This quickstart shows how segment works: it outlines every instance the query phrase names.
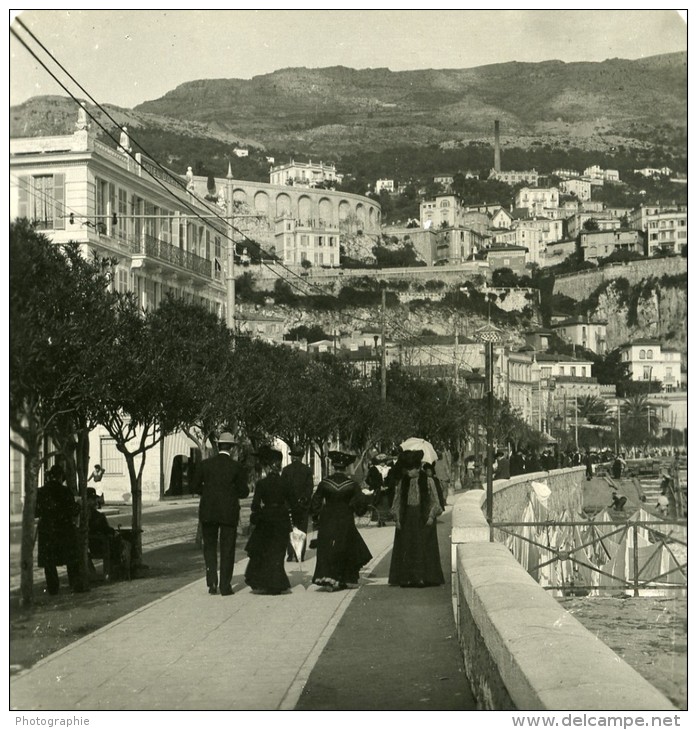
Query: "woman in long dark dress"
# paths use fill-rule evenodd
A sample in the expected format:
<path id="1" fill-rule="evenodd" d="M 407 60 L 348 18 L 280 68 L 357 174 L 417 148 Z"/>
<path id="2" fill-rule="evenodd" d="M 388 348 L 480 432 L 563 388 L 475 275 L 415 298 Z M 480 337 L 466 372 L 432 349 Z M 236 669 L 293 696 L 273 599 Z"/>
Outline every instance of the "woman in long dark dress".
<path id="1" fill-rule="evenodd" d="M 359 570 L 372 559 L 372 554 L 355 526 L 354 513 L 364 513 L 367 507 L 364 497 L 358 484 L 348 477 L 344 470 L 353 458 L 339 452 L 330 452 L 334 473 L 320 482 L 312 498 L 311 511 L 314 521 L 318 521 L 317 554 L 313 583 L 336 591 L 358 585 Z"/>
<path id="2" fill-rule="evenodd" d="M 405 587 L 420 587 L 440 585 L 444 583 L 444 578 L 440 558 L 436 528 L 436 517 L 442 513 L 435 484 L 421 468 L 422 451 L 408 451 L 401 455 L 400 460 L 404 470 L 402 478 L 396 489 L 393 504 L 396 525 L 388 583 Z"/>
<path id="3" fill-rule="evenodd" d="M 374 459 L 366 477 L 366 483 L 373 493 L 373 498 L 372 502 L 377 514 L 378 527 L 386 526 L 387 520 L 390 519 L 390 513 L 392 497 L 391 491 L 385 480 L 391 468 L 387 465 L 388 457 L 386 454 L 378 454 Z"/>
<path id="4" fill-rule="evenodd" d="M 292 493 L 280 476 L 282 459 L 282 452 L 274 450 L 265 457 L 269 464 L 269 473 L 257 482 L 251 507 L 250 522 L 254 527 L 245 549 L 250 558 L 245 573 L 245 582 L 256 592 L 277 595 L 290 589 L 290 583 L 285 572 L 284 561 L 290 532 L 292 528 L 291 513 L 294 505 Z"/>

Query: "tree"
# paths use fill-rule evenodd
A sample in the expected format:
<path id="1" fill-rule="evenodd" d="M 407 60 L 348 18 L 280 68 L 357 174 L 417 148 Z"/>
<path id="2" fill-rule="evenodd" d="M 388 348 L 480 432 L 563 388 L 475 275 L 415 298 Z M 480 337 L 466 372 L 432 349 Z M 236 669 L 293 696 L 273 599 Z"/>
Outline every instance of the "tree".
<path id="1" fill-rule="evenodd" d="M 21 594 L 24 605 L 33 603 L 33 567 L 34 519 L 39 470 L 51 455 L 42 451 L 44 439 L 56 433 L 59 419 L 65 419 L 78 413 L 85 391 L 86 376 L 85 367 L 90 361 L 89 355 L 101 333 L 100 316 L 105 312 L 104 299 L 108 297 L 109 274 L 105 262 L 84 260 L 76 244 L 57 246 L 24 219 L 10 225 L 10 407 L 11 445 L 24 456 L 24 494 L 21 554 Z"/>
<path id="2" fill-rule="evenodd" d="M 638 446 L 649 442 L 652 435 L 657 432 L 660 426 L 660 420 L 657 409 L 651 405 L 646 395 L 634 395 L 624 399 L 621 405 L 622 431 L 623 440 L 632 445 Z"/>
<path id="3" fill-rule="evenodd" d="M 137 305 L 131 292 L 119 296 L 115 309 L 116 325 L 111 341 L 111 358 L 102 373 L 100 385 L 101 398 L 98 410 L 98 421 L 114 440 L 116 449 L 124 456 L 128 470 L 132 502 L 132 525 L 134 540 L 134 564 L 138 567 L 142 561 L 142 478 L 147 452 L 159 444 L 165 436 L 175 430 L 181 422 L 179 395 L 169 382 L 177 380 L 176 371 L 180 364 L 180 359 L 161 349 L 161 343 L 168 338 L 179 340 L 187 336 L 176 322 L 164 321 L 151 310 L 144 312 Z"/>
<path id="4" fill-rule="evenodd" d="M 596 219 L 590 218 L 583 222 L 583 229 L 586 231 L 599 231 L 599 225 Z"/>
<path id="5" fill-rule="evenodd" d="M 227 400 L 235 395 L 230 383 L 233 377 L 232 348 L 233 336 L 225 324 L 213 313 L 208 311 L 201 306 L 168 296 L 152 314 L 148 328 L 153 348 L 159 351 L 161 362 L 170 362 L 168 389 L 176 395 L 176 417 L 177 425 L 196 445 L 204 459 L 215 445 L 215 438 L 221 431 L 228 409 Z"/>
<path id="6" fill-rule="evenodd" d="M 578 398 L 576 408 L 578 417 L 584 422 L 593 425 L 606 425 L 608 420 L 607 405 L 605 401 L 596 396 L 589 395 Z"/>

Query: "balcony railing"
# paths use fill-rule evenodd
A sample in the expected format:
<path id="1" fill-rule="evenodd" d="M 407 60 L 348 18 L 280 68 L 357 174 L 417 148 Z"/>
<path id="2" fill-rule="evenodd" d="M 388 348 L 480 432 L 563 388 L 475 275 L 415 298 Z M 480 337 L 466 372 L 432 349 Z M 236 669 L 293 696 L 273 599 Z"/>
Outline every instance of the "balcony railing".
<path id="1" fill-rule="evenodd" d="M 212 273 L 212 262 L 197 255 L 183 250 L 145 233 L 141 240 L 134 237 L 130 239 L 132 254 L 143 254 L 161 261 L 177 265 L 200 275 L 211 277 Z"/>

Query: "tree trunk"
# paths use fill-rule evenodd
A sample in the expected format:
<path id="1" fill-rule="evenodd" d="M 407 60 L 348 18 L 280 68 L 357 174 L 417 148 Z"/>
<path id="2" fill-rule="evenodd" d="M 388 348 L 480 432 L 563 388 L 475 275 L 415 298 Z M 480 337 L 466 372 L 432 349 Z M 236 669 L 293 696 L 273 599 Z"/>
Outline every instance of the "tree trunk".
<path id="1" fill-rule="evenodd" d="M 33 603 L 33 557 L 36 531 L 35 522 L 35 513 L 38 484 L 38 477 L 41 463 L 40 440 L 38 434 L 32 434 L 33 438 L 24 440 L 27 446 L 24 463 L 24 499 L 22 519 L 21 558 L 21 599 L 23 605 L 28 606 Z"/>
<path id="2" fill-rule="evenodd" d="M 132 506 L 132 529 L 133 533 L 132 538 L 132 564 L 136 567 L 142 566 L 142 488 L 141 484 L 142 472 L 142 468 L 145 457 L 145 452 L 140 454 L 142 460 L 141 464 L 141 468 L 138 473 L 136 472 L 135 461 L 135 455 L 128 452 L 124 452 L 127 464 L 131 488 Z"/>
<path id="3" fill-rule="evenodd" d="M 85 426 L 78 431 L 75 453 L 75 468 L 81 507 L 80 524 L 78 535 L 80 550 L 79 573 L 79 585 L 81 590 L 87 591 L 90 587 L 89 558 L 89 528 L 88 509 L 86 492 L 87 486 L 87 475 L 89 459 L 89 430 Z"/>

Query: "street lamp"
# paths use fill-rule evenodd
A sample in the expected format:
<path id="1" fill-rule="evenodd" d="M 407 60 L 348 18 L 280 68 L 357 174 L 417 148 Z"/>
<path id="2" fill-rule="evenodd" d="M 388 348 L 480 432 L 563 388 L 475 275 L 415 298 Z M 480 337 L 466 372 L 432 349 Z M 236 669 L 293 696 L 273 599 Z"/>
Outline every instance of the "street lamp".
<path id="1" fill-rule="evenodd" d="M 490 541 L 494 541 L 493 528 L 493 458 L 494 454 L 493 445 L 493 377 L 494 344 L 500 343 L 503 339 L 501 330 L 490 323 L 474 332 L 474 339 L 485 344 L 485 362 L 487 401 L 486 435 L 487 441 L 486 490 L 487 514 L 487 519 L 490 529 Z"/>
<path id="2" fill-rule="evenodd" d="M 466 378 L 467 387 L 472 399 L 476 399 L 479 405 L 484 395 L 485 389 L 485 377 L 479 373 L 479 368 L 473 368 L 470 376 Z M 474 414 L 475 429 L 474 438 L 474 477 L 479 485 L 479 478 L 480 473 L 479 460 L 480 455 L 479 442 L 479 407 L 474 407 Z"/>

